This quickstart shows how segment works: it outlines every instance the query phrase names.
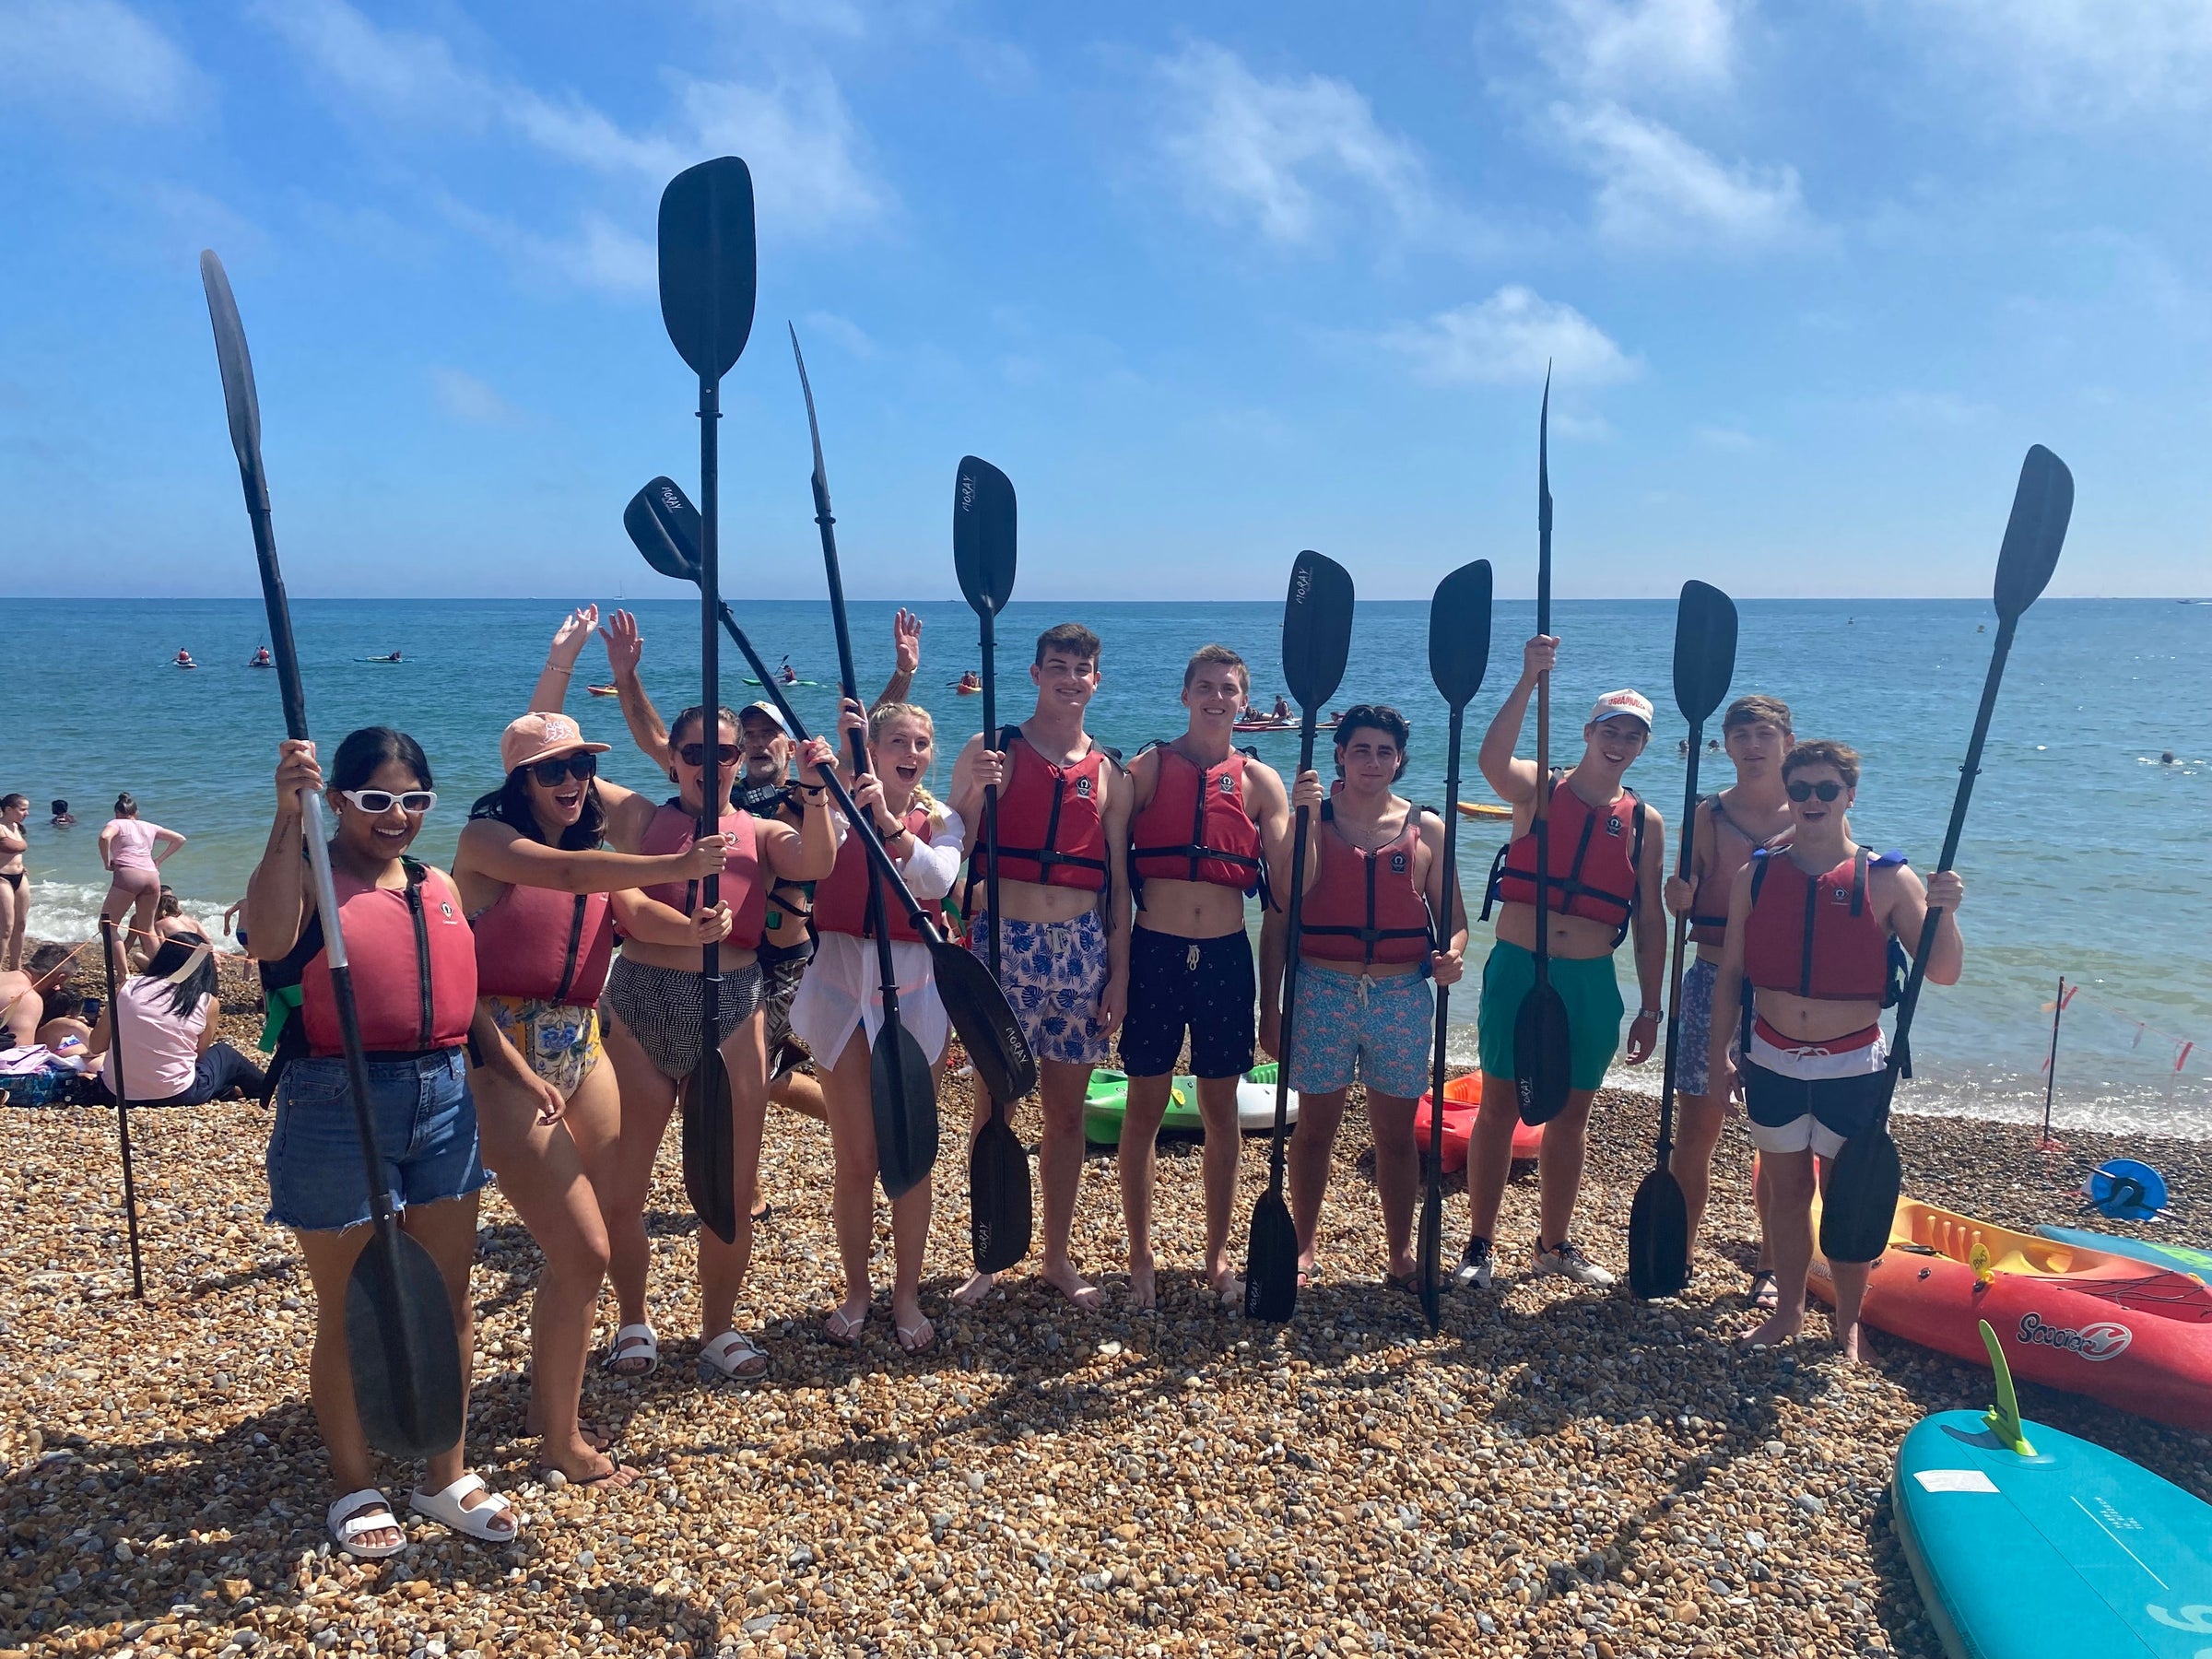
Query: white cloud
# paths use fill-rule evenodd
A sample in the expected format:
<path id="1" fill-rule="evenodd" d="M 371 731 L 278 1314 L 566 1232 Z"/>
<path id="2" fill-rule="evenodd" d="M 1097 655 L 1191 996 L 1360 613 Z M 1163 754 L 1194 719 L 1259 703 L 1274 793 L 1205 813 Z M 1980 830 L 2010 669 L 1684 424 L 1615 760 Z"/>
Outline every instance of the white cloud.
<path id="1" fill-rule="evenodd" d="M 1557 75 L 1586 91 L 1609 98 L 1644 91 L 1705 92 L 1727 88 L 1733 77 L 1738 48 L 1737 25 L 1750 8 L 1751 0 L 1538 0 L 1529 19 L 1540 49 Z"/>
<path id="2" fill-rule="evenodd" d="M 1437 313 L 1421 324 L 1404 324 L 1382 334 L 1380 344 L 1406 362 L 1416 378 L 1435 384 L 1531 384 L 1542 382 L 1548 367 L 1559 384 L 1592 384 L 1631 378 L 1641 366 L 1571 304 L 1546 300 L 1524 286 L 1508 285 L 1487 300 Z"/>
<path id="3" fill-rule="evenodd" d="M 1724 163 L 1669 127 L 1609 102 L 1588 107 L 1553 106 L 1555 125 L 1600 182 L 1596 202 L 1600 231 L 1623 241 L 1721 241 L 1744 245 L 1789 241 L 1810 231 L 1797 173 L 1793 167 Z"/>
<path id="4" fill-rule="evenodd" d="M 1331 221 L 1351 215 L 1355 202 L 1372 201 L 1403 231 L 1419 230 L 1438 209 L 1424 158 L 1418 146 L 1380 127 L 1367 99 L 1346 81 L 1316 75 L 1268 80 L 1254 75 L 1236 53 L 1208 42 L 1194 41 L 1156 66 L 1168 98 L 1159 147 L 1181 177 L 1185 197 L 1196 212 L 1232 226 L 1252 225 L 1272 242 L 1308 246 L 1322 241 Z"/>
<path id="5" fill-rule="evenodd" d="M 657 289 L 657 252 L 653 242 L 626 230 L 601 214 L 582 214 L 576 232 L 570 236 L 549 236 L 520 227 L 510 220 L 482 213 L 447 195 L 439 195 L 436 205 L 449 220 L 507 255 L 524 280 L 542 281 L 549 276 L 575 286 L 618 296 L 650 295 Z"/>
<path id="6" fill-rule="evenodd" d="M 1878 8 L 1900 29 L 1910 30 L 1925 44 L 1933 32 L 1942 55 L 1968 79 L 1979 79 L 1992 67 L 2010 79 L 2030 114 L 2068 123 L 2098 124 L 2200 112 L 2212 106 L 2212 7 L 2203 0 L 1876 0 Z"/>
<path id="7" fill-rule="evenodd" d="M 803 320 L 808 324 L 807 336 L 821 335 L 836 343 L 849 355 L 858 358 L 872 358 L 877 349 L 876 344 L 868 335 L 852 321 L 839 314 L 818 310 L 808 312 Z"/>
<path id="8" fill-rule="evenodd" d="M 171 120 L 188 109 L 201 93 L 202 76 L 183 51 L 155 25 L 120 0 L 0 0 L 0 105 L 38 104 L 50 111 L 151 123 Z"/>
<path id="9" fill-rule="evenodd" d="M 510 428 L 524 423 L 524 414 L 482 380 L 461 370 L 444 366 L 432 366 L 429 371 L 436 402 L 445 413 L 467 423 Z"/>
<path id="10" fill-rule="evenodd" d="M 677 76 L 676 82 L 687 123 L 688 160 L 723 152 L 744 155 L 754 176 L 757 201 L 765 227 L 814 234 L 880 219 L 893 206 L 889 191 L 860 163 L 861 136 L 832 77 L 819 71 L 779 77 L 771 88 Z"/>

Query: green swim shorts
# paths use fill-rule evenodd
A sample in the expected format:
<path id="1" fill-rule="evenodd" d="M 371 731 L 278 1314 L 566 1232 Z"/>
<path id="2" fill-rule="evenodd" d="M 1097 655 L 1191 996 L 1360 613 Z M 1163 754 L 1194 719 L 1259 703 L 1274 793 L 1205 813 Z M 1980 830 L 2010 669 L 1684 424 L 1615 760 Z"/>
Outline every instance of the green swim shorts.
<path id="1" fill-rule="evenodd" d="M 1595 959 L 1570 959 L 1554 957 L 1548 962 L 1549 982 L 1564 999 L 1569 1019 L 1571 1088 L 1579 1091 L 1599 1088 L 1619 1044 L 1625 1006 L 1610 955 Z M 1484 968 L 1478 1018 L 1478 1055 L 1482 1072 L 1510 1080 L 1514 1076 L 1514 1027 L 1520 1005 L 1535 982 L 1535 954 L 1511 942 L 1496 942 Z"/>

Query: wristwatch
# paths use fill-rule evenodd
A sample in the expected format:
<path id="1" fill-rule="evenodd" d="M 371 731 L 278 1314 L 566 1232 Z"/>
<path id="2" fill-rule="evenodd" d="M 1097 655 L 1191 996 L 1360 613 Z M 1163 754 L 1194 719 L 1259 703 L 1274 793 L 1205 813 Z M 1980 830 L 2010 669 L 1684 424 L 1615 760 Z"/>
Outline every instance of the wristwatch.
<path id="1" fill-rule="evenodd" d="M 1655 1022 L 1663 1018 L 1663 1010 L 1646 1007 L 1640 1008 L 1636 1016 L 1636 1019 L 1650 1019 Z"/>

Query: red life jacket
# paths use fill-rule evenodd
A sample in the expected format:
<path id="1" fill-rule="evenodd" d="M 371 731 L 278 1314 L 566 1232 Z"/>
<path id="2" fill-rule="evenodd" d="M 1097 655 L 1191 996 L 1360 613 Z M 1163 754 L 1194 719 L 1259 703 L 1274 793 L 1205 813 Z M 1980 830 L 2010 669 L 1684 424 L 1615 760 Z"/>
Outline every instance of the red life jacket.
<path id="1" fill-rule="evenodd" d="M 408 1053 L 458 1047 L 465 1043 L 476 1009 L 478 988 L 474 937 L 448 877 L 409 859 L 403 861 L 408 879 L 403 890 L 365 887 L 342 870 L 333 869 L 362 1046 L 371 1053 Z M 308 1053 L 318 1057 L 342 1053 L 343 1043 L 323 929 L 315 924 L 300 942 L 308 949 L 298 962 L 301 1019 Z"/>
<path id="2" fill-rule="evenodd" d="M 837 862 L 830 875 L 816 884 L 813 917 L 818 931 L 872 938 L 867 926 L 867 883 L 870 860 L 858 833 L 849 833 L 839 850 Z M 894 940 L 919 941 L 924 936 L 902 904 L 878 876 L 884 895 L 883 908 L 888 935 Z M 926 842 L 930 829 L 930 813 L 917 803 L 905 816 L 904 826 L 919 841 Z M 919 902 L 942 932 L 942 908 L 940 900 L 927 900 Z"/>
<path id="3" fill-rule="evenodd" d="M 723 943 L 735 948 L 757 949 L 765 931 L 767 887 L 759 864 L 754 818 L 744 811 L 731 811 L 720 817 L 719 831 L 734 838 L 724 865 L 720 898 L 733 912 L 733 931 Z M 641 840 L 640 853 L 650 856 L 681 853 L 696 841 L 697 818 L 677 800 L 660 805 Z M 699 904 L 700 883 L 695 880 L 686 883 L 655 883 L 641 889 L 644 894 L 690 916 Z"/>
<path id="4" fill-rule="evenodd" d="M 1735 876 L 1748 864 L 1755 851 L 1782 845 L 1789 832 L 1785 830 L 1765 842 L 1756 843 L 1728 816 L 1718 793 L 1702 803 L 1711 808 L 1708 818 L 1715 839 L 1713 854 L 1707 872 L 1696 880 L 1688 911 L 1688 938 L 1694 943 L 1720 946 L 1724 940 L 1730 899 Z"/>
<path id="5" fill-rule="evenodd" d="M 1367 964 L 1422 962 L 1432 949 L 1433 935 L 1427 903 L 1414 878 L 1415 854 L 1419 843 L 1419 807 L 1409 807 L 1400 835 L 1373 853 L 1353 846 L 1335 827 L 1334 800 L 1324 803 L 1317 842 L 1318 867 L 1312 887 L 1302 899 L 1299 951 L 1307 958 Z"/>
<path id="6" fill-rule="evenodd" d="M 1168 743 L 1153 745 L 1159 759 L 1153 795 L 1131 822 L 1133 877 L 1208 883 L 1245 892 L 1259 879 L 1261 845 L 1258 828 L 1248 814 L 1243 791 L 1244 771 L 1257 751 L 1240 750 L 1205 770 Z"/>
<path id="7" fill-rule="evenodd" d="M 1639 899 L 1639 871 L 1645 818 L 1634 792 L 1624 788 L 1618 798 L 1605 806 L 1592 807 L 1568 785 L 1565 773 L 1554 771 L 1547 814 L 1548 869 L 1546 877 L 1547 907 L 1553 913 L 1583 917 L 1615 924 L 1614 947 L 1625 940 Z M 1494 903 L 1536 903 L 1536 841 L 1534 826 L 1501 850 L 1494 862 L 1482 917 L 1488 920 Z"/>
<path id="8" fill-rule="evenodd" d="M 1821 1000 L 1884 1002 L 1890 982 L 1890 929 L 1865 904 L 1870 854 L 1861 846 L 1852 856 L 1818 876 L 1807 875 L 1786 853 L 1760 851 L 1752 855 L 1751 909 L 1747 920 L 1744 945 L 1744 971 L 1750 985 Z M 1879 861 L 1903 863 L 1901 853 Z"/>
<path id="9" fill-rule="evenodd" d="M 606 980 L 613 947 L 613 920 L 606 893 L 572 894 L 551 888 L 512 884 L 473 922 L 479 994 L 587 1006 L 595 1006 Z"/>
<path id="10" fill-rule="evenodd" d="M 1082 759 L 1065 767 L 1046 759 L 1022 735 L 1019 726 L 1007 726 L 999 733 L 999 747 L 1007 757 L 1007 774 L 998 794 L 996 836 L 1001 878 L 1097 891 L 1104 889 L 1108 874 L 1107 851 L 1099 800 L 1110 752 L 1094 741 Z M 991 861 L 981 841 L 971 856 L 971 880 L 981 880 Z"/>

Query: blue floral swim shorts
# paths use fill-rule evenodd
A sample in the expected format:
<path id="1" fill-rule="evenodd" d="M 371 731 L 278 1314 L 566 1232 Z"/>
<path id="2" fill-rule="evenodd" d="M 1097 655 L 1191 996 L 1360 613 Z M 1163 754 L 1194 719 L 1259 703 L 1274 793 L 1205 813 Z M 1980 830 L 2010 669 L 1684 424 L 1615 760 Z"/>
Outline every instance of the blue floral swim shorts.
<path id="1" fill-rule="evenodd" d="M 1096 911 L 1088 911 L 1070 922 L 1047 924 L 1002 919 L 1000 983 L 1037 1059 L 1091 1065 L 1107 1064 L 1111 1048 L 1097 1013 L 1107 980 L 1108 961 L 1104 928 Z M 987 961 L 989 914 L 979 909 L 969 925 L 970 949 Z"/>

